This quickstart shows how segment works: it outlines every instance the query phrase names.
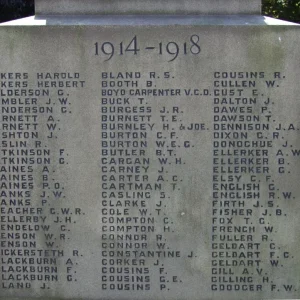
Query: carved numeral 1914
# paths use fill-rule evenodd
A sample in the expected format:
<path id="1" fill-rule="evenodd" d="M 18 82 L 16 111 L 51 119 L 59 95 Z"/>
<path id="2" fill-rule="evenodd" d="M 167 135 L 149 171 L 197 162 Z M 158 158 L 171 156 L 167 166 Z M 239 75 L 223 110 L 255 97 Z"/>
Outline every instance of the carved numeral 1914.
<path id="1" fill-rule="evenodd" d="M 135 55 L 137 55 L 140 50 L 138 47 L 137 38 L 135 35 L 133 38 L 127 45 L 123 42 L 121 42 L 118 46 L 118 50 L 113 43 L 109 42 L 103 42 L 100 48 L 98 42 L 95 43 L 95 54 L 97 57 L 100 53 L 108 57 L 105 61 L 109 61 L 115 54 L 116 50 L 118 51 L 118 55 L 122 55 L 127 52 L 131 52 Z"/>

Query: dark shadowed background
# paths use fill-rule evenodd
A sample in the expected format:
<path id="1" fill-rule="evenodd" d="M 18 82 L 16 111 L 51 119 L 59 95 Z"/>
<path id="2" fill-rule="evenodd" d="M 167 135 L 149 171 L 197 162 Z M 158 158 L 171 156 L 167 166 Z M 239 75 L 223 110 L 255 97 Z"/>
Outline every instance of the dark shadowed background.
<path id="1" fill-rule="evenodd" d="M 263 0 L 263 8 L 262 10 L 264 15 L 272 16 L 272 17 L 281 19 L 300 23 L 300 0 Z M 10 20 L 29 16 L 34 14 L 34 0 L 0 0 L 0 22 L 2 22 Z"/>
<path id="2" fill-rule="evenodd" d="M 34 15 L 34 0 L 0 0 L 0 22 L 3 22 L 8 21 L 14 19 L 26 17 L 32 15 Z"/>

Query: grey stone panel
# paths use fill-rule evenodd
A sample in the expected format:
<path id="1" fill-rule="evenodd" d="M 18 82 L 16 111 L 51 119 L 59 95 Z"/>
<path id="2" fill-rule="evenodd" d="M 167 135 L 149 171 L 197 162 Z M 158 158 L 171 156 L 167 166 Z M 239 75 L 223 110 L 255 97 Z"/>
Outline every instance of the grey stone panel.
<path id="1" fill-rule="evenodd" d="M 166 0 L 162 1 L 158 0 L 104 0 L 91 0 L 87 1 L 73 0 L 35 0 L 36 14 L 61 14 L 65 15 L 72 14 L 114 14 L 112 15 L 121 14 L 260 14 L 261 10 L 261 0 L 188 0 Z"/>
<path id="2" fill-rule="evenodd" d="M 212 25 L 212 19 L 206 21 L 209 25 L 185 24 L 193 19 L 176 19 L 172 25 L 104 25 L 8 26 L 0 26 L 1 80 L 1 150 L 0 173 L 1 183 L 1 267 L 0 300 L 47 300 L 87 299 L 100 300 L 213 300 L 300 299 L 299 275 L 300 185 L 299 97 L 300 93 L 299 26 L 289 25 L 267 26 L 260 20 L 258 25 L 246 25 L 241 21 L 233 25 Z M 37 24 L 44 21 L 40 18 L 26 20 Z M 48 18 L 59 25 L 59 19 Z"/>

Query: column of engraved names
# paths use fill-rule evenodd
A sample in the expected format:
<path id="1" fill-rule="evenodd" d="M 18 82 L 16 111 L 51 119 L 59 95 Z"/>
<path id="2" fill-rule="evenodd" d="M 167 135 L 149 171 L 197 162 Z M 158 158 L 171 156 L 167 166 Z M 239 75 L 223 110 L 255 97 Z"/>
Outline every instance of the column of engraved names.
<path id="1" fill-rule="evenodd" d="M 102 288 L 106 290 L 133 290 L 137 291 L 159 289 L 165 292 L 171 289 L 171 285 L 181 282 L 177 274 L 168 274 L 168 263 L 181 257 L 180 251 L 171 248 L 167 238 L 173 235 L 175 229 L 172 220 L 172 216 L 167 215 L 167 209 L 171 208 L 172 194 L 180 189 L 180 176 L 170 171 L 170 167 L 183 164 L 182 159 L 176 155 L 178 135 L 176 133 L 180 125 L 179 120 L 180 113 L 178 107 L 169 107 L 168 102 L 172 103 L 175 90 L 166 87 L 166 82 L 155 72 L 144 73 L 136 72 L 128 72 L 110 73 L 102 72 L 102 81 L 101 114 L 102 162 L 102 232 L 102 255 L 103 259 L 102 278 Z M 162 108 L 151 102 L 155 98 L 164 100 Z M 170 72 L 165 72 L 164 79 L 170 79 Z M 164 88 L 156 88 L 157 83 L 162 84 Z M 179 88 L 176 93 L 181 93 Z"/>
<path id="2" fill-rule="evenodd" d="M 269 172 L 269 156 L 268 149 L 272 144 L 269 140 L 259 138 L 262 132 L 269 132 L 269 125 L 267 119 L 261 116 L 258 108 L 262 100 L 257 94 L 257 82 L 265 77 L 263 72 L 214 72 L 214 81 L 213 116 L 214 120 L 213 143 L 213 185 L 212 230 L 212 290 L 221 291 L 263 291 L 262 271 L 261 244 L 261 237 L 257 235 L 260 229 L 255 218 L 259 209 L 257 204 L 261 197 L 261 175 Z"/>
<path id="3" fill-rule="evenodd" d="M 38 119 L 39 115 L 52 110 L 47 107 L 38 107 L 41 98 L 49 95 L 49 90 L 45 89 L 41 90 L 34 88 L 30 88 L 29 73 L 1 73 L 2 84 L 1 95 L 2 112 L 1 167 L 1 223 L 2 279 L 2 288 L 7 289 L 19 288 L 24 289 L 31 288 L 32 282 L 38 281 L 57 280 L 57 275 L 44 275 L 45 271 L 51 268 L 53 274 L 57 269 L 51 267 L 55 260 L 44 259 L 44 251 L 37 248 L 37 235 L 45 229 L 44 224 L 46 218 L 41 205 L 37 207 L 32 198 L 35 186 L 35 171 L 45 164 L 50 164 L 50 150 L 41 146 L 39 132 L 40 123 Z"/>
<path id="4" fill-rule="evenodd" d="M 55 172 L 53 166 L 58 159 L 60 163 L 64 160 L 64 149 L 57 150 L 51 147 L 53 139 L 57 139 L 58 124 L 57 115 L 63 117 L 64 105 L 54 110 L 54 101 L 50 98 L 59 96 L 57 87 L 67 87 L 66 74 L 57 73 L 55 80 L 51 81 L 54 75 L 49 73 L 1 73 L 2 86 L 1 93 L 2 127 L 1 138 L 1 185 L 2 189 L 1 200 L 1 209 L 2 215 L 1 219 L 2 289 L 30 289 L 34 282 L 39 282 L 41 289 L 49 288 L 59 281 L 60 276 L 58 271 L 57 258 L 64 256 L 64 252 L 54 241 L 53 226 L 57 213 L 53 213 L 53 200 L 58 199 L 60 183 L 51 172 Z"/>
<path id="5" fill-rule="evenodd" d="M 143 104 L 143 98 L 137 98 L 129 97 L 129 88 L 138 88 L 141 75 L 139 72 L 118 73 L 114 74 L 102 72 L 101 122 L 101 133 L 102 185 L 102 280 L 102 290 L 111 290 L 144 291 L 150 290 L 150 266 L 145 264 L 145 257 L 140 255 L 140 251 L 146 251 L 149 247 L 149 234 L 155 231 L 155 218 L 148 213 L 149 203 L 153 189 L 160 188 L 149 181 L 148 173 L 150 162 L 147 152 L 148 146 L 148 130 L 151 125 L 152 108 Z M 112 90 L 112 86 L 118 86 Z"/>

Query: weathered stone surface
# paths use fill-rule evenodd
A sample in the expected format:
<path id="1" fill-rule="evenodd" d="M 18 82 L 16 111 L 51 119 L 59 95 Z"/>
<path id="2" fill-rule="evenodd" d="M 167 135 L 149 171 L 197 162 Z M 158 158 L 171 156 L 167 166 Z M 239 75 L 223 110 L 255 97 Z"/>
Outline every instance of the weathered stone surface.
<path id="1" fill-rule="evenodd" d="M 0 26 L 1 80 L 1 283 L 0 299 L 82 299 L 115 300 L 136 299 L 198 300 L 211 299 L 299 299 L 299 267 L 300 190 L 298 182 L 299 172 L 299 96 L 300 92 L 299 25 L 266 26 L 270 19 L 259 18 L 256 25 L 244 25 L 249 21 L 255 23 L 252 18 L 226 26 L 226 18 L 216 18 L 213 26 L 213 18 L 183 18 L 161 21 L 160 26 L 150 25 L 156 20 L 150 18 L 136 27 L 130 26 L 130 17 L 114 25 L 108 20 L 107 26 L 99 26 L 96 19 L 89 19 L 90 26 L 72 26 Z M 59 18 L 36 18 L 30 22 L 60 23 Z M 81 23 L 70 17 L 69 24 Z"/>
<path id="2" fill-rule="evenodd" d="M 1 217 L 1 268 L 0 299 L 45 300 L 56 299 L 135 300 L 159 299 L 175 300 L 234 299 L 299 299 L 299 231 L 300 193 L 298 181 L 300 148 L 299 135 L 299 26 L 290 23 L 252 15 L 260 13 L 260 1 L 231 0 L 167 1 L 118 1 L 36 0 L 36 9 L 38 16 L 10 22 L 0 27 L 1 145 L 0 151 Z M 183 16 L 200 14 L 220 16 Z"/>
<path id="3" fill-rule="evenodd" d="M 104 0 L 91 0 L 87 1 L 75 0 L 35 0 L 36 14 L 93 14 L 161 14 L 260 14 L 261 8 L 261 0 L 205 0 L 166 0 L 162 1 L 158 0 Z"/>

